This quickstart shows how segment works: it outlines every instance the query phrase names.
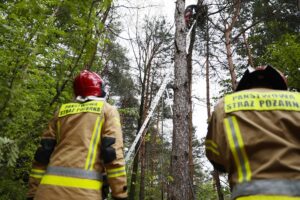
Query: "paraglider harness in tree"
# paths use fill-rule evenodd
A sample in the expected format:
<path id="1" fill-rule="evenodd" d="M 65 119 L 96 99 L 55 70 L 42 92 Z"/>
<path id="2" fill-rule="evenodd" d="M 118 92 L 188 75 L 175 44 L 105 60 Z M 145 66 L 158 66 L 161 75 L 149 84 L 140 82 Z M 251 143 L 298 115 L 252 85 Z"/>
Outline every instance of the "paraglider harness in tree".
<path id="1" fill-rule="evenodd" d="M 205 5 L 201 3 L 202 4 L 196 5 L 191 5 L 187 6 L 184 13 L 184 17 L 186 28 L 187 33 L 186 38 L 186 52 L 188 55 L 188 51 L 191 39 L 191 35 L 193 28 L 194 30 L 195 25 L 199 27 L 200 28 L 204 28 L 205 23 L 207 19 L 208 8 L 207 5 Z"/>
<path id="2" fill-rule="evenodd" d="M 198 7 L 197 5 L 191 5 L 187 6 L 184 13 L 184 17 L 187 30 L 188 28 L 189 30 L 192 26 L 194 21 L 196 20 Z"/>
<path id="3" fill-rule="evenodd" d="M 191 5 L 187 6 L 184 12 L 184 19 L 187 31 L 191 31 L 189 30 L 192 29 L 195 23 L 196 24 L 201 28 L 203 28 L 204 25 L 207 18 L 208 8 L 208 6 L 204 4 L 201 4 L 197 5 Z"/>

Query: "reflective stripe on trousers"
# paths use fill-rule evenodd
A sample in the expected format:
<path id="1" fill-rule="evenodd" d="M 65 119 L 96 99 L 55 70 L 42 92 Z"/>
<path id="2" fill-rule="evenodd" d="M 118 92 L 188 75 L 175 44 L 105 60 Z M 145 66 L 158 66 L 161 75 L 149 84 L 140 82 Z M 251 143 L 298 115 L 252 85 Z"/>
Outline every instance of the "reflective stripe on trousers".
<path id="1" fill-rule="evenodd" d="M 274 179 L 272 180 L 255 180 L 248 182 L 241 183 L 234 186 L 232 193 L 232 199 L 240 199 L 245 200 L 241 197 L 247 198 L 244 196 L 251 196 L 260 195 L 258 196 L 267 195 L 282 196 L 282 199 L 286 198 L 284 196 L 292 197 L 296 197 L 300 199 L 300 180 L 282 180 Z M 252 199 L 248 199 L 246 200 L 250 200 Z"/>
<path id="2" fill-rule="evenodd" d="M 46 173 L 43 177 L 41 181 L 41 184 L 48 185 L 52 185 L 66 187 L 72 187 L 86 189 L 96 190 L 100 190 L 102 187 L 103 181 L 102 183 L 103 176 L 99 173 L 94 171 L 90 171 L 76 168 L 69 168 L 63 167 L 49 166 Z"/>

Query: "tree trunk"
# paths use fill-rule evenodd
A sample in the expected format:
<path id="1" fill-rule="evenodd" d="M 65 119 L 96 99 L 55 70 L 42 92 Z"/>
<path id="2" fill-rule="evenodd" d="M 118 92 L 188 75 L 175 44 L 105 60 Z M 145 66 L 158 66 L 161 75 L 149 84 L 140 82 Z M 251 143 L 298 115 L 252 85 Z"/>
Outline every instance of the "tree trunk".
<path id="1" fill-rule="evenodd" d="M 217 190 L 218 195 L 218 199 L 220 200 L 224 200 L 224 198 L 221 188 L 220 180 L 219 176 L 219 172 L 215 169 L 213 171 L 213 177 L 215 186 Z"/>
<path id="2" fill-rule="evenodd" d="M 131 178 L 130 188 L 129 195 L 128 195 L 130 200 L 134 200 L 135 198 L 135 194 L 136 184 L 138 168 L 139 160 L 138 156 L 135 156 L 134 158 L 132 171 Z M 138 152 L 138 148 L 140 141 L 139 141 L 136 146 L 135 151 L 136 154 Z M 142 125 L 138 125 L 139 128 Z"/>
<path id="3" fill-rule="evenodd" d="M 144 200 L 145 194 L 145 172 L 146 170 L 145 171 L 146 165 L 145 166 L 146 159 L 146 153 L 145 146 L 146 146 L 145 144 L 146 140 L 145 142 L 145 137 L 143 137 L 140 151 L 141 170 L 140 181 L 140 187 L 139 200 Z M 146 131 L 143 135 L 145 136 L 146 135 Z"/>
<path id="4" fill-rule="evenodd" d="M 141 172 L 140 181 L 140 187 L 139 200 L 144 200 L 145 194 L 145 179 L 146 165 L 145 165 L 147 153 L 146 155 L 146 147 L 145 149 L 146 144 L 145 137 L 146 133 L 146 129 L 142 135 L 142 141 L 140 153 L 141 169 L 140 167 Z M 146 89 L 144 93 L 145 93 L 144 109 L 142 118 L 144 122 L 144 120 L 147 116 L 148 111 L 151 104 L 152 98 L 152 93 L 149 91 L 152 91 L 150 76 L 151 76 L 151 67 L 152 67 L 151 63 L 151 59 L 150 59 L 147 64 L 145 68 L 145 72 L 146 78 L 145 83 L 146 81 Z"/>
<path id="5" fill-rule="evenodd" d="M 188 101 L 189 110 L 188 115 L 188 126 L 189 132 L 188 130 L 189 150 L 189 173 L 190 195 L 189 199 L 191 200 L 194 199 L 193 182 L 194 169 L 193 152 L 193 146 L 192 148 L 193 140 L 193 125 L 192 100 L 192 77 L 193 79 L 192 73 L 193 69 L 192 62 L 193 49 L 195 41 L 195 33 L 196 27 L 194 26 L 191 32 L 188 52 L 187 56 L 187 60 L 188 80 L 188 86 L 189 90 Z"/>
<path id="6" fill-rule="evenodd" d="M 248 63 L 252 68 L 256 68 L 255 67 L 252 56 L 251 51 L 251 49 L 249 45 L 248 41 L 246 37 L 245 32 L 242 33 L 243 37 L 247 52 L 248 58 Z"/>
<path id="7" fill-rule="evenodd" d="M 185 47 L 186 49 L 186 38 L 184 18 L 185 0 L 176 0 L 175 17 L 175 23 L 176 27 L 175 34 L 175 70 L 174 74 L 175 78 L 174 87 L 174 103 L 173 126 L 172 156 L 171 157 L 171 175 L 173 180 L 170 184 L 170 188 L 168 196 L 170 200 L 182 200 L 189 199 L 190 194 L 189 169 L 189 142 L 188 138 L 189 126 L 188 120 L 189 118 L 188 114 L 190 108 L 188 103 L 189 99 L 188 71 L 187 67 L 186 54 Z"/>
<path id="8" fill-rule="evenodd" d="M 157 62 L 157 58 L 161 57 L 159 55 L 162 51 L 167 43 L 165 43 L 164 38 L 160 38 L 155 32 L 157 31 L 157 26 L 147 26 L 143 32 L 145 32 L 145 38 L 136 35 L 136 41 L 138 49 L 138 52 L 133 51 L 139 72 L 139 80 L 142 86 L 141 99 L 140 114 L 139 112 L 140 118 L 138 126 L 138 130 L 139 130 L 146 116 L 146 108 L 148 109 L 151 102 L 152 89 L 150 86 L 154 80 L 150 80 L 151 76 L 152 68 L 153 61 Z M 131 181 L 131 186 L 129 195 L 129 199 L 133 200 L 135 195 L 135 184 L 137 180 L 138 161 L 137 160 L 138 158 L 136 156 L 134 163 L 132 176 Z M 144 199 L 144 183 L 145 181 L 143 175 L 140 180 L 140 194 L 138 195 L 140 199 Z M 141 173 L 145 175 L 145 167 L 141 167 Z M 147 153 L 143 152 L 142 151 L 143 155 L 149 155 Z M 160 24 L 157 20 L 154 24 Z M 148 164 L 143 161 L 143 165 Z M 144 132 L 141 137 L 144 138 Z M 144 150 L 144 144 L 141 149 Z M 159 28 L 163 28 L 160 25 Z M 136 145 L 138 147 L 140 143 Z M 144 156 L 141 158 L 144 159 Z M 136 152 L 137 154 L 137 147 Z"/>
<path id="9" fill-rule="evenodd" d="M 206 26 L 206 98 L 207 112 L 207 116 L 209 120 L 210 119 L 211 113 L 210 92 L 210 82 L 209 59 L 210 52 L 209 43 L 210 40 L 209 35 L 209 26 L 208 21 L 207 19 Z M 214 169 L 213 172 L 213 176 L 214 184 L 218 194 L 218 199 L 220 200 L 224 200 L 224 196 L 223 195 L 219 177 L 219 175 L 218 171 Z"/>
<path id="10" fill-rule="evenodd" d="M 134 158 L 132 171 L 131 178 L 130 189 L 129 194 L 129 198 L 130 200 L 134 200 L 135 198 L 135 194 L 136 184 L 138 169 L 139 160 L 139 156 L 135 156 Z M 137 134 L 138 134 L 140 128 L 141 128 L 143 120 L 144 120 L 143 115 L 144 117 L 144 111 L 145 97 L 144 92 L 145 94 L 146 84 L 145 77 L 146 77 L 145 73 L 144 76 L 142 84 L 141 98 L 141 102 L 139 110 L 139 116 L 140 116 L 138 121 Z M 135 154 L 139 153 L 138 152 L 138 148 L 141 141 L 140 139 L 135 148 Z"/>
<path id="11" fill-rule="evenodd" d="M 235 90 L 237 85 L 237 79 L 233 62 L 231 46 L 231 41 L 230 37 L 231 33 L 231 30 L 227 29 L 225 32 L 225 36 L 226 52 L 227 57 L 229 72 L 230 72 L 231 80 L 232 90 Z"/>
<path id="12" fill-rule="evenodd" d="M 161 200 L 164 200 L 164 192 L 165 194 L 164 185 L 164 174 L 165 174 L 163 162 L 164 158 L 164 130 L 163 125 L 164 117 L 163 113 L 164 109 L 164 101 L 162 97 L 162 104 L 161 121 L 161 136 L 160 134 L 161 140 L 161 152 L 159 157 L 160 161 L 160 174 L 161 190 Z"/>
<path id="13" fill-rule="evenodd" d="M 232 89 L 235 90 L 237 85 L 237 79 L 233 62 L 232 52 L 231 45 L 231 36 L 232 30 L 235 24 L 236 23 L 240 12 L 241 0 L 235 0 L 233 5 L 234 9 L 233 9 L 234 11 L 231 22 L 230 24 L 225 24 L 225 26 L 227 26 L 224 31 L 225 41 L 226 50 L 228 65 L 229 70 L 231 78 Z"/>
<path id="14" fill-rule="evenodd" d="M 209 33 L 209 26 L 208 21 L 207 19 L 206 26 L 206 96 L 207 118 L 210 119 L 211 111 L 210 94 L 210 79 L 209 62 L 210 55 L 209 40 L 210 42 Z"/>

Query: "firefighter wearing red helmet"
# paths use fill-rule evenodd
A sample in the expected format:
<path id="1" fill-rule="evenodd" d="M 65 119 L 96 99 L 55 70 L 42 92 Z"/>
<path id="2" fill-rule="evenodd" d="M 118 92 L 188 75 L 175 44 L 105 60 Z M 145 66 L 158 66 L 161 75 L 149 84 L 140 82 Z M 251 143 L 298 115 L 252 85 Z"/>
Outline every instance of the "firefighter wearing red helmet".
<path id="1" fill-rule="evenodd" d="M 127 199 L 127 184 L 124 155 L 123 154 L 123 140 L 119 115 L 118 111 L 112 106 L 105 101 L 104 82 L 98 74 L 90 71 L 84 70 L 74 79 L 74 91 L 76 98 L 76 102 L 63 104 L 50 122 L 47 130 L 43 133 L 40 145 L 35 154 L 34 160 L 30 176 L 29 184 L 28 199 L 43 200 L 77 200 L 81 199 L 88 200 L 102 200 L 102 190 L 104 182 L 104 178 L 106 178 L 111 190 L 111 194 L 114 199 Z"/>
<path id="2" fill-rule="evenodd" d="M 269 65 L 259 67 L 254 70 L 248 69 L 239 83 L 235 92 L 227 95 L 216 105 L 208 126 L 208 131 L 205 142 L 207 158 L 217 170 L 228 173 L 233 200 L 300 200 L 300 99 L 300 93 L 287 91 L 287 85 L 285 77 L 277 70 Z"/>
<path id="3" fill-rule="evenodd" d="M 101 78 L 97 73 L 85 70 L 81 72 L 79 76 L 76 77 L 73 84 L 74 92 L 76 97 L 80 96 L 81 97 L 87 97 L 91 96 L 100 97 L 105 97 L 106 93 L 104 87 L 104 82 Z"/>

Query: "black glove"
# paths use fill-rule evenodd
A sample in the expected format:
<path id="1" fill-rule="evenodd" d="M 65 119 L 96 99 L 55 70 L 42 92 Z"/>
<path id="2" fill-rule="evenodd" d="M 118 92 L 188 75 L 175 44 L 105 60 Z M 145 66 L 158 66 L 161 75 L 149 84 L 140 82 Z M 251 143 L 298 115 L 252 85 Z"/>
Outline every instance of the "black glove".
<path id="1" fill-rule="evenodd" d="M 109 185 L 108 184 L 104 184 L 102 187 L 102 199 L 106 199 L 107 198 L 110 191 L 109 190 Z"/>
<path id="2" fill-rule="evenodd" d="M 33 197 L 27 197 L 27 200 L 33 200 Z"/>
<path id="3" fill-rule="evenodd" d="M 102 174 L 103 178 L 102 193 L 102 199 L 107 199 L 108 195 L 110 191 L 107 177 L 106 173 L 104 173 Z"/>

